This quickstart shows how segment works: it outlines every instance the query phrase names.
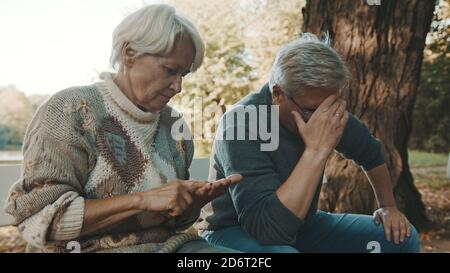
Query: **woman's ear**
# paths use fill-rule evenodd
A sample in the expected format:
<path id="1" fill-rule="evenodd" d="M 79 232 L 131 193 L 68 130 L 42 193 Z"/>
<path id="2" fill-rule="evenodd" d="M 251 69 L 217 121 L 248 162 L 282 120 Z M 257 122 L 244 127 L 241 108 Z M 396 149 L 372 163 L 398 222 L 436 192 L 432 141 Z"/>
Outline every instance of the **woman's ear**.
<path id="1" fill-rule="evenodd" d="M 128 68 L 132 66 L 135 60 L 136 52 L 135 50 L 130 47 L 129 43 L 125 43 L 122 49 L 123 66 L 128 67 Z"/>

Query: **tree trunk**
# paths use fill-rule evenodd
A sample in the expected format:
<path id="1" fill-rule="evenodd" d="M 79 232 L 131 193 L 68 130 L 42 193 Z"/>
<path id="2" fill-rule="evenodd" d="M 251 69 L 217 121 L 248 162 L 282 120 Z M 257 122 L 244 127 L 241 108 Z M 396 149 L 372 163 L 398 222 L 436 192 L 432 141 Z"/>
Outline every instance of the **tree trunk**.
<path id="1" fill-rule="evenodd" d="M 396 200 L 399 207 L 419 230 L 429 229 L 430 225 L 421 196 L 415 186 L 409 169 L 407 145 L 411 130 L 413 108 L 417 89 L 426 37 L 429 30 L 435 5 L 433 0 L 381 1 L 381 5 L 368 5 L 374 1 L 354 0 L 308 0 L 306 6 L 303 10 L 304 22 L 303 31 L 318 34 L 328 31 L 333 40 L 334 46 L 346 62 L 352 75 L 350 86 L 344 93 L 349 105 L 349 111 L 365 123 L 374 135 L 383 142 L 383 152 L 391 175 Z M 377 206 L 372 189 L 362 171 L 347 160 L 342 159 L 335 155 L 329 161 L 325 171 L 328 182 L 324 184 L 320 200 L 319 207 L 327 211 L 371 214 Z"/>

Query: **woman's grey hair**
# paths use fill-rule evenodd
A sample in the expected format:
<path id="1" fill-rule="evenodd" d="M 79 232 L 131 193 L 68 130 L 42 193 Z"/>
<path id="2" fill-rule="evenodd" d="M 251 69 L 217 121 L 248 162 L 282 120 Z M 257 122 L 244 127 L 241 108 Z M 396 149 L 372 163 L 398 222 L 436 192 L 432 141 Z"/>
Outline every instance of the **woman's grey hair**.
<path id="1" fill-rule="evenodd" d="M 195 55 L 191 70 L 193 72 L 197 70 L 201 65 L 203 61 L 205 49 L 204 43 L 196 27 L 186 18 L 176 13 L 176 9 L 172 6 L 161 4 L 147 6 L 140 9 L 127 16 L 116 28 L 113 33 L 112 50 L 110 61 L 113 68 L 116 68 L 119 64 L 119 71 L 123 69 L 122 56 L 122 49 L 128 43 L 131 48 L 137 52 L 135 58 L 144 54 L 159 55 L 169 55 L 174 49 L 177 42 L 185 36 L 189 37 L 193 42 L 195 49 Z"/>
<path id="2" fill-rule="evenodd" d="M 330 44 L 330 39 L 327 33 L 323 39 L 319 39 L 316 35 L 309 33 L 303 33 L 301 37 L 283 46 L 276 58 L 272 68 L 269 86 L 272 92 L 275 85 L 288 95 L 292 97 L 303 91 L 308 87 L 333 88 L 340 89 L 346 85 L 348 81 L 349 75 L 348 69 L 342 60 Z"/>

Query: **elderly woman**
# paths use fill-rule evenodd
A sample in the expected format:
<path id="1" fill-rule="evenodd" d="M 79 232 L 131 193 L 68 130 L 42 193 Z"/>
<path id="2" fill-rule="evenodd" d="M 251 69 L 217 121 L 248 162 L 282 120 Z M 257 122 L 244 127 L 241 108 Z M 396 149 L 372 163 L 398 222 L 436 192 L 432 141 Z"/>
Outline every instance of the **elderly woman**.
<path id="1" fill-rule="evenodd" d="M 341 89 L 346 85 L 348 74 L 346 66 L 327 40 L 321 41 L 313 34 L 304 34 L 299 38 L 285 45 L 278 54 L 273 67 L 270 80 L 260 91 L 250 94 L 224 115 L 214 146 L 214 161 L 209 175 L 216 180 L 237 172 L 244 176 L 242 183 L 232 185 L 227 193 L 213 201 L 202 212 L 201 219 L 196 226 L 202 235 L 212 244 L 224 246 L 246 252 L 368 252 L 373 250 L 384 252 L 419 252 L 419 242 L 417 232 L 407 219 L 397 208 L 392 189 L 391 179 L 381 151 L 380 141 L 373 136 L 364 124 L 346 111 L 346 102 L 338 97 Z M 352 160 L 364 170 L 373 187 L 379 206 L 373 217 L 365 215 L 327 213 L 317 209 L 318 202 L 325 165 L 329 156 L 335 151 Z M 230 118 L 246 106 L 250 109 L 269 105 L 277 106 L 279 111 L 275 115 L 265 114 L 279 123 L 278 147 L 271 151 L 265 151 L 261 148 L 268 138 L 262 134 L 253 140 L 237 140 L 227 134 L 246 128 L 252 132 L 248 123 L 229 123 Z M 274 124 L 270 119 L 268 125 Z"/>
<path id="2" fill-rule="evenodd" d="M 171 126 L 181 118 L 166 105 L 172 97 L 181 91 L 182 77 L 200 68 L 204 54 L 204 45 L 198 32 L 191 22 L 175 13 L 174 8 L 166 5 L 152 5 L 143 8 L 126 17 L 114 31 L 111 64 L 118 67 L 118 74 L 103 74 L 100 82 L 87 86 L 69 88 L 56 94 L 39 108 L 27 130 L 23 147 L 24 159 L 21 179 L 12 187 L 5 211 L 13 216 L 21 234 L 28 243 L 28 251 L 47 252 L 63 252 L 72 246 L 78 246 L 82 252 L 224 252 L 231 251 L 224 248 L 212 248 L 197 235 L 182 232 L 196 220 L 202 206 L 226 191 L 229 185 L 242 179 L 239 175 L 211 183 L 200 181 L 189 181 L 188 169 L 194 156 L 192 140 L 172 137 Z"/>

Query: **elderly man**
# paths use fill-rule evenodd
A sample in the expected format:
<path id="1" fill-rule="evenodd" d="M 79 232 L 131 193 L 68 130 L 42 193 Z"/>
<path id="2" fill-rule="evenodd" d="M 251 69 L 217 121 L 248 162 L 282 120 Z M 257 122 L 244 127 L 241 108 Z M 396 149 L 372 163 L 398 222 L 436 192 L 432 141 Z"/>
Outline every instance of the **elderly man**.
<path id="1" fill-rule="evenodd" d="M 336 52 L 330 47 L 328 39 L 322 40 L 311 34 L 304 34 L 298 39 L 284 46 L 277 56 L 271 74 L 270 82 L 258 92 L 249 95 L 228 111 L 222 119 L 215 141 L 210 173 L 210 179 L 219 179 L 238 172 L 244 176 L 243 182 L 231 186 L 228 193 L 210 203 L 202 210 L 201 218 L 195 225 L 199 232 L 209 243 L 248 252 L 369 252 L 374 249 L 383 252 L 419 252 L 419 242 L 417 232 L 402 213 L 397 209 L 391 186 L 391 179 L 380 148 L 380 142 L 372 136 L 365 125 L 346 111 L 346 102 L 338 96 L 348 81 L 348 70 Z M 351 159 L 364 170 L 374 189 L 379 206 L 373 217 L 365 215 L 327 213 L 316 209 L 326 161 L 334 150 L 346 158 Z M 266 141 L 261 135 L 255 135 L 250 122 L 240 120 L 229 122 L 237 111 L 247 106 L 272 108 L 267 125 L 272 124 L 272 130 L 279 129 L 279 146 L 271 152 L 260 148 Z M 246 128 L 246 139 L 229 137 L 237 130 Z M 278 128 L 274 128 L 272 118 L 278 119 Z M 261 111 L 258 111 L 258 126 L 261 127 Z"/>

